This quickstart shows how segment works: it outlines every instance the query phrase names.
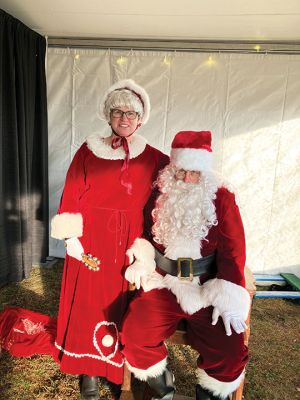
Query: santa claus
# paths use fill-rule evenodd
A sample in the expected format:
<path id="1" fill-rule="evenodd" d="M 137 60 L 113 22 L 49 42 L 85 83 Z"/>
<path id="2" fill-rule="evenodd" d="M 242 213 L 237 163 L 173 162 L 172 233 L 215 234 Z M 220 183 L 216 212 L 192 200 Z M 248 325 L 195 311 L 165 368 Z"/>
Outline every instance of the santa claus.
<path id="1" fill-rule="evenodd" d="M 246 328 L 245 321 L 249 312 L 250 298 L 245 287 L 244 269 L 245 263 L 245 241 L 243 225 L 234 193 L 211 168 L 212 157 L 211 140 L 211 132 L 182 131 L 177 134 L 172 142 L 171 161 L 159 174 L 157 184 L 160 194 L 156 201 L 152 215 L 153 219 L 152 234 L 148 239 L 136 239 L 132 247 L 127 253 L 133 263 L 126 269 L 125 278 L 140 289 L 131 303 L 122 328 L 123 353 L 129 368 L 138 379 L 146 381 L 157 395 L 153 399 L 172 400 L 175 392 L 174 376 L 167 368 L 167 350 L 163 342 L 175 332 L 179 320 L 184 319 L 187 323 L 187 333 L 190 344 L 198 353 L 196 399 L 226 399 L 240 384 L 244 377 L 244 371 L 248 358 L 248 351 L 244 344 L 243 333 Z"/>

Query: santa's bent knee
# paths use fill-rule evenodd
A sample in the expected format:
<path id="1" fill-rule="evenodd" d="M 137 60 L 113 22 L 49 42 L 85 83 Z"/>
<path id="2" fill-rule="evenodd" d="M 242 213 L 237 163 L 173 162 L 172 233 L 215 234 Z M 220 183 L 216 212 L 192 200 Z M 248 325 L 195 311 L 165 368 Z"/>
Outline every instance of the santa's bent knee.
<path id="1" fill-rule="evenodd" d="M 122 327 L 121 336 L 121 340 L 123 345 L 126 346 L 135 343 L 137 338 L 135 336 L 136 334 L 134 326 L 132 324 L 128 323 L 126 319 L 125 320 Z"/>

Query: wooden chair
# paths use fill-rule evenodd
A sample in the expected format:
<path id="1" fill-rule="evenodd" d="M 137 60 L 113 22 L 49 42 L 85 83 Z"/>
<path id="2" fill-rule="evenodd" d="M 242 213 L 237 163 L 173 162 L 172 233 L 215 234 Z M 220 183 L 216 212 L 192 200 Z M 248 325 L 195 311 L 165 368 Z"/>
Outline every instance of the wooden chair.
<path id="1" fill-rule="evenodd" d="M 138 395 L 133 392 L 131 384 L 131 373 L 125 364 L 123 379 L 123 383 L 121 388 L 122 392 L 121 393 L 120 400 L 136 400 L 145 399 L 145 397 L 141 394 Z M 184 321 L 181 321 L 178 326 L 176 331 L 167 341 L 168 343 L 175 344 L 181 344 L 188 345 L 187 337 L 187 333 L 184 327 Z M 256 290 L 254 277 L 250 269 L 247 267 L 245 268 L 246 288 L 248 291 L 251 298 L 251 304 Z M 243 391 L 244 385 L 244 380 L 242 381 L 238 389 L 231 395 L 231 400 L 242 400 Z M 250 321 L 251 307 L 246 322 L 248 328 L 244 333 L 244 343 L 248 346 L 249 339 L 250 333 Z M 194 400 L 194 397 L 190 397 L 182 396 L 176 394 L 173 400 Z"/>

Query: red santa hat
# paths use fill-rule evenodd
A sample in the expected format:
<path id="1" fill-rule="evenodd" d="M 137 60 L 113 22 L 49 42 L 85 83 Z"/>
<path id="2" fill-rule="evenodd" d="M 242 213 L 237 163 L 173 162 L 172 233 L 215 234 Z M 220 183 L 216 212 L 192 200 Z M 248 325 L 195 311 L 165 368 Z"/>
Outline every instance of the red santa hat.
<path id="1" fill-rule="evenodd" d="M 109 88 L 105 93 L 103 97 L 102 101 L 100 105 L 100 112 L 103 119 L 106 119 L 104 109 L 107 98 L 112 91 L 126 89 L 130 91 L 138 98 L 142 105 L 143 110 L 143 114 L 141 117 L 141 121 L 144 125 L 148 121 L 150 114 L 150 101 L 149 96 L 145 89 L 139 85 L 132 79 L 126 79 L 117 82 L 111 86 Z"/>
<path id="2" fill-rule="evenodd" d="M 212 159 L 211 136 L 211 131 L 181 131 L 176 134 L 173 140 L 171 147 L 171 163 L 184 170 L 203 171 L 211 169 Z"/>

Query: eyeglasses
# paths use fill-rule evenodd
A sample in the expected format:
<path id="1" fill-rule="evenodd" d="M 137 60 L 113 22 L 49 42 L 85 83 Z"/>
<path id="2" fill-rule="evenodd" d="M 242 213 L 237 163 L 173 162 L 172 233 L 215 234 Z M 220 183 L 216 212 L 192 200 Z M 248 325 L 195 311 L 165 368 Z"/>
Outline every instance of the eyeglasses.
<path id="1" fill-rule="evenodd" d="M 197 183 L 199 180 L 201 173 L 198 171 L 187 170 L 181 169 L 177 169 L 175 172 L 175 179 L 193 183 Z"/>
<path id="2" fill-rule="evenodd" d="M 125 112 L 121 110 L 117 109 L 112 109 L 111 112 L 111 116 L 114 118 L 123 118 L 124 114 L 128 120 L 134 120 L 139 114 L 137 112 L 133 111 L 125 111 Z"/>

